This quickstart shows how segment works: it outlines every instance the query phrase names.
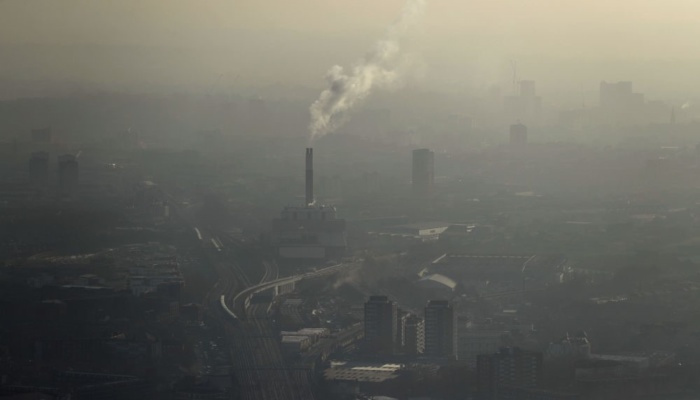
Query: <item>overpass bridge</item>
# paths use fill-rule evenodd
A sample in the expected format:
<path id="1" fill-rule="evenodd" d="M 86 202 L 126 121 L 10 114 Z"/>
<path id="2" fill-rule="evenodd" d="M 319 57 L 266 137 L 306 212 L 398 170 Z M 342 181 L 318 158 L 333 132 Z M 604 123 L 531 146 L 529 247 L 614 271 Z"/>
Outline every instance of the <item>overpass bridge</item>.
<path id="1" fill-rule="evenodd" d="M 341 263 L 335 265 L 319 269 L 314 271 L 282 278 L 258 284 L 245 289 L 237 294 L 232 300 L 230 309 L 226 301 L 225 295 L 221 295 L 220 300 L 221 305 L 225 312 L 235 319 L 246 319 L 246 311 L 250 305 L 254 296 L 269 290 L 273 292 L 273 297 L 281 294 L 290 292 L 294 290 L 296 282 L 308 279 L 318 278 L 335 274 L 347 268 L 360 266 L 351 262 L 350 264 Z"/>

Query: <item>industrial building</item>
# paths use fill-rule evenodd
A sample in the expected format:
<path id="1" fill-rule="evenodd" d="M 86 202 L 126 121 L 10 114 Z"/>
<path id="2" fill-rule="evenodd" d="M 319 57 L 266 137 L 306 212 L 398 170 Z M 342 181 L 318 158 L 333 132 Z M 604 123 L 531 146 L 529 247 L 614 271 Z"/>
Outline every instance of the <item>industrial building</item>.
<path id="1" fill-rule="evenodd" d="M 326 259 L 342 257 L 346 249 L 346 220 L 337 218 L 337 210 L 333 206 L 318 204 L 314 196 L 313 148 L 306 148 L 305 188 L 305 203 L 301 206 L 288 206 L 283 209 L 279 218 L 273 220 L 272 239 L 279 256 L 284 259 Z"/>

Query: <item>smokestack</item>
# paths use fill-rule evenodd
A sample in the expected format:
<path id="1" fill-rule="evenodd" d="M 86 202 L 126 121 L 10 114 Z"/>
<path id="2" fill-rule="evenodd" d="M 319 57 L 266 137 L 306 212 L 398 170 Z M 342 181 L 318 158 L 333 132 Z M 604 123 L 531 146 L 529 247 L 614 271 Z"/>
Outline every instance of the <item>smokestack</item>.
<path id="1" fill-rule="evenodd" d="M 314 203 L 313 178 L 313 148 L 306 148 L 306 186 L 305 184 L 306 192 L 306 205 L 310 205 Z"/>

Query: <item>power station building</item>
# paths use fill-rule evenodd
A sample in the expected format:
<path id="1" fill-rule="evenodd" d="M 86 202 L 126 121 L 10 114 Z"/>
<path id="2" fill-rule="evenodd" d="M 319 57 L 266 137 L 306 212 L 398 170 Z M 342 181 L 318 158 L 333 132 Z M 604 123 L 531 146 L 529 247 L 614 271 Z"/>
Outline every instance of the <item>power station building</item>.
<path id="1" fill-rule="evenodd" d="M 345 220 L 337 218 L 337 210 L 333 206 L 317 204 L 314 197 L 314 191 L 313 148 L 306 148 L 305 204 L 301 206 L 288 206 L 283 209 L 279 218 L 273 219 L 272 238 L 279 257 L 289 259 L 327 259 L 340 257 L 344 255 L 346 248 L 346 225 Z"/>

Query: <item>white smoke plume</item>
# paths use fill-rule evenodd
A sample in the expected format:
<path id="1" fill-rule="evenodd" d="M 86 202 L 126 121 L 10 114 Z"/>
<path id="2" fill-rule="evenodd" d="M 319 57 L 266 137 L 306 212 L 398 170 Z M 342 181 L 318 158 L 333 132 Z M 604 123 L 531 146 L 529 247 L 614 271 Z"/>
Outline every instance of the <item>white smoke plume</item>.
<path id="1" fill-rule="evenodd" d="M 397 82 L 401 75 L 399 70 L 401 54 L 400 42 L 410 28 L 422 14 L 426 4 L 426 0 L 407 0 L 400 15 L 390 26 L 384 39 L 377 42 L 372 50 L 348 72 L 338 65 L 332 67 L 326 74 L 328 86 L 310 108 L 311 123 L 309 128 L 312 139 L 321 137 L 333 131 L 345 122 L 347 112 L 369 95 L 374 88 L 385 88 Z"/>

